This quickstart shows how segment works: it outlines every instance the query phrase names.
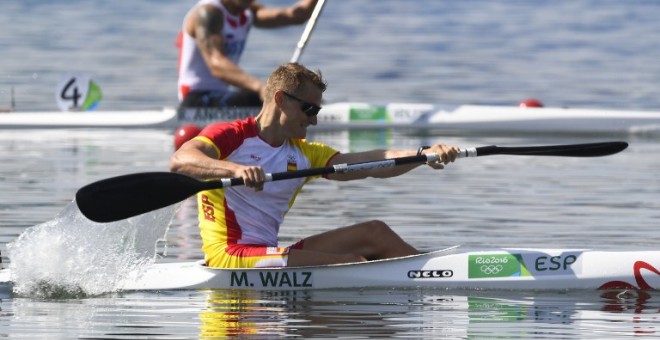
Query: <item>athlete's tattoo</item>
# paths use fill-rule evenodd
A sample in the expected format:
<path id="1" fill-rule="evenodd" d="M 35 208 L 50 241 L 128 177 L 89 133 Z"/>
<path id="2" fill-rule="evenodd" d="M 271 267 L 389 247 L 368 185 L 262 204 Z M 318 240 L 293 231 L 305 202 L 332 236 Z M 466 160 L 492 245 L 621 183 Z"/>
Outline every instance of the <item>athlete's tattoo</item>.
<path id="1" fill-rule="evenodd" d="M 208 6 L 200 6 L 198 13 L 198 17 L 196 31 L 197 38 L 207 50 L 211 50 L 215 48 L 222 50 L 223 46 L 222 42 L 222 38 L 220 34 L 222 29 L 224 20 L 222 12 L 217 9 L 211 8 Z"/>

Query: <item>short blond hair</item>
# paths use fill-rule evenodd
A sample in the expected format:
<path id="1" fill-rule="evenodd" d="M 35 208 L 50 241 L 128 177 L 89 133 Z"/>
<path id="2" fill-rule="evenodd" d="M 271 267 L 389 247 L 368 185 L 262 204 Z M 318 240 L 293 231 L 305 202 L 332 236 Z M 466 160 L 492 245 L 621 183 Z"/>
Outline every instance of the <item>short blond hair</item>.
<path id="1" fill-rule="evenodd" d="M 272 99 L 276 91 L 282 90 L 288 93 L 297 93 L 306 81 L 317 87 L 323 92 L 327 89 L 327 84 L 323 78 L 320 70 L 312 71 L 307 68 L 303 65 L 298 63 L 288 63 L 278 67 L 269 77 L 266 85 L 265 100 L 268 101 Z"/>

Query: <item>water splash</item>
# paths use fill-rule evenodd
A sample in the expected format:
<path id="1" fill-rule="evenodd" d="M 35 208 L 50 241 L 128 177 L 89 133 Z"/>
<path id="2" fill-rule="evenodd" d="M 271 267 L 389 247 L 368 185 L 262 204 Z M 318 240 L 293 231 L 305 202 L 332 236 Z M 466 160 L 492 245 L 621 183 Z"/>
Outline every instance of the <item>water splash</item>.
<path id="1" fill-rule="evenodd" d="M 179 204 L 175 205 L 129 219 L 111 223 L 98 223 L 90 221 L 82 215 L 74 201 L 53 219 L 27 229 L 13 242 L 7 245 L 11 262 L 9 266 L 14 284 L 14 293 L 23 296 L 46 298 L 64 298 L 90 296 L 117 291 L 124 280 L 138 275 L 155 261 L 156 244 L 163 241 L 171 220 Z"/>

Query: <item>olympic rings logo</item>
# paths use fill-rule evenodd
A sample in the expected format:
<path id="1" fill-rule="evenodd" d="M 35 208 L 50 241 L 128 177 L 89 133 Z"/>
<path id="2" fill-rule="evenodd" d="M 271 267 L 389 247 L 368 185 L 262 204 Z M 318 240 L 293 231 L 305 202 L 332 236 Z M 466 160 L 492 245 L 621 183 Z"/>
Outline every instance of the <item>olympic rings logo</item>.
<path id="1" fill-rule="evenodd" d="M 505 268 L 501 265 L 494 265 L 490 264 L 492 265 L 482 265 L 480 268 L 481 272 L 487 275 L 495 275 L 502 271 Z"/>

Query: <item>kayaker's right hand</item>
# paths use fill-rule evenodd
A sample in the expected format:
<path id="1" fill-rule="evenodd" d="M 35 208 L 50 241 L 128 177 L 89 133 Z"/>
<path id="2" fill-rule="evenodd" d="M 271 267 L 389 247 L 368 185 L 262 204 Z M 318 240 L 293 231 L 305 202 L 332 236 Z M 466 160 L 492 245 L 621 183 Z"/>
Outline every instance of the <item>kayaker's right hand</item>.
<path id="1" fill-rule="evenodd" d="M 265 182 L 265 173 L 262 167 L 258 166 L 241 166 L 235 173 L 235 177 L 239 177 L 242 178 L 246 187 L 254 188 L 256 192 L 262 190 Z"/>

